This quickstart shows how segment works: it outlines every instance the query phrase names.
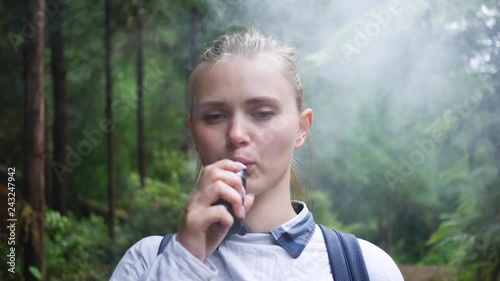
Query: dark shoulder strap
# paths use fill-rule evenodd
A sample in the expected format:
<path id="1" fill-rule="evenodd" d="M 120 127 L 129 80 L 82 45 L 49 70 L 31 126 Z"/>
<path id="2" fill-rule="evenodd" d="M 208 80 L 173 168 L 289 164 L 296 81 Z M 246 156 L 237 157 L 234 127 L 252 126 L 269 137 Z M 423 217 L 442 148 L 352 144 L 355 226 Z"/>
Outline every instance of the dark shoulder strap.
<path id="1" fill-rule="evenodd" d="M 362 252 L 357 239 L 354 235 L 348 234 L 333 230 L 322 225 L 319 225 L 322 231 L 327 249 L 332 274 L 334 281 L 369 281 L 367 270 Z"/>
<path id="2" fill-rule="evenodd" d="M 173 236 L 175 234 L 168 234 L 164 236 L 159 246 L 159 247 L 157 255 L 160 255 L 165 249 L 167 245 Z"/>

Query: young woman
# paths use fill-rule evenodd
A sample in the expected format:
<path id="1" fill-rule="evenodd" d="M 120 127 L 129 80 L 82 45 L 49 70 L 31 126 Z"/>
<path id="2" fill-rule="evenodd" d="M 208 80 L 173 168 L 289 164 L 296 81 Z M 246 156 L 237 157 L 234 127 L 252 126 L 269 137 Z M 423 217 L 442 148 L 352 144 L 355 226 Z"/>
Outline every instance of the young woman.
<path id="1" fill-rule="evenodd" d="M 304 202 L 291 200 L 291 179 L 296 178 L 297 171 L 293 164 L 294 150 L 303 146 L 313 121 L 313 111 L 303 106 L 303 94 L 294 50 L 271 38 L 264 36 L 254 29 L 220 36 L 206 51 L 188 79 L 187 92 L 189 111 L 187 122 L 203 167 L 195 190 L 187 204 L 182 225 L 163 251 L 157 254 L 162 237 L 157 236 L 144 238 L 129 249 L 116 268 L 110 280 L 332 280 L 332 276 L 324 238 Z M 400 272 L 391 258 L 376 246 L 363 240 L 359 240 L 369 276 L 371 281 L 382 281 L 403 280 Z M 216 203 L 221 198 L 231 206 L 236 219 L 242 219 L 243 227 L 239 233 L 227 235 L 235 219 L 225 206 Z M 247 171 L 246 189 L 237 173 L 243 169 Z"/>

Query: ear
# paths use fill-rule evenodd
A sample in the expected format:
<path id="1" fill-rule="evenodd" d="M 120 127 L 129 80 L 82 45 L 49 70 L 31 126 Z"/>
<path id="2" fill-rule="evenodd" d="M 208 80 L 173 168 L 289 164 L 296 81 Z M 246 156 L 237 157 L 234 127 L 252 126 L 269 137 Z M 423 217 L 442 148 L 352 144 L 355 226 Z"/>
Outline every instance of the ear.
<path id="1" fill-rule="evenodd" d="M 311 127 L 313 122 L 313 114 L 314 116 L 312 109 L 308 108 L 303 111 L 300 115 L 299 128 L 296 139 L 295 143 L 295 147 L 296 149 L 301 147 L 304 143 Z"/>

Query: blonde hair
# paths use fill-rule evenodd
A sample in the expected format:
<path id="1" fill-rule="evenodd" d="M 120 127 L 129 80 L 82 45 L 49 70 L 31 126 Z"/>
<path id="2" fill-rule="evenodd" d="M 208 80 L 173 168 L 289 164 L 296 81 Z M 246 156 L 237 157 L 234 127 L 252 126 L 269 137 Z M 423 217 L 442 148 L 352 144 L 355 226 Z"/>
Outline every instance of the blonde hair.
<path id="1" fill-rule="evenodd" d="M 189 114 L 192 115 L 194 96 L 194 90 L 198 76 L 201 70 L 200 65 L 208 63 L 214 63 L 214 65 L 226 61 L 232 57 L 237 55 L 249 58 L 260 56 L 264 56 L 274 61 L 283 68 L 285 76 L 288 78 L 294 89 L 296 96 L 298 115 L 304 110 L 304 101 L 303 90 L 298 69 L 298 61 L 296 49 L 287 46 L 271 37 L 266 37 L 257 30 L 253 28 L 243 30 L 234 32 L 229 32 L 217 38 L 208 49 L 206 49 L 200 58 L 198 63 L 189 76 L 187 83 L 186 91 L 188 110 Z M 292 161 L 291 168 L 291 184 L 296 190 L 299 196 L 305 200 L 306 196 L 301 187 L 298 170 L 294 160 Z M 197 176 L 201 170 L 201 162 L 198 160 L 197 171 Z"/>

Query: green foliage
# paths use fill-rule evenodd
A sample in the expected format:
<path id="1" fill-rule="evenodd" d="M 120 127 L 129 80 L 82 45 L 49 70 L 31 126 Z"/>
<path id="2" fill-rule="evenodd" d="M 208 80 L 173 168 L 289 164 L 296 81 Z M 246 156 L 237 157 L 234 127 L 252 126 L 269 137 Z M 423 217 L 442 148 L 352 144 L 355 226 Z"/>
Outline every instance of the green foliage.
<path id="1" fill-rule="evenodd" d="M 77 219 L 73 216 L 63 217 L 51 210 L 47 211 L 47 249 L 49 249 L 47 259 L 47 275 L 49 281 L 66 280 L 107 280 L 118 260 L 131 245 L 146 236 L 155 234 L 160 235 L 175 231 L 179 225 L 183 214 L 184 206 L 188 196 L 180 185 L 175 183 L 179 180 L 177 179 L 169 184 L 148 178 L 144 189 L 140 187 L 139 176 L 134 173 L 129 177 L 127 187 L 118 203 L 126 211 L 124 223 L 119 225 L 117 237 L 114 242 L 115 250 L 111 246 L 107 231 L 106 223 L 102 217 L 93 215 L 86 219 Z"/>
<path id="2" fill-rule="evenodd" d="M 454 267 L 457 280 L 479 280 L 496 281 L 500 280 L 500 204 L 500 176 L 498 168 L 500 164 L 498 129 L 500 122 L 498 112 L 500 88 L 498 88 L 498 73 L 477 69 L 475 75 L 469 75 L 466 80 L 470 86 L 468 100 L 477 101 L 472 114 L 461 114 L 460 124 L 452 128 L 454 139 L 448 149 L 461 150 L 464 156 L 442 166 L 440 177 L 442 189 L 454 190 L 457 204 L 455 210 L 443 213 L 441 225 L 429 240 L 428 244 L 439 250 L 447 249 L 450 262 Z M 461 34 L 459 42 L 469 58 L 477 57 L 484 54 L 492 55 L 494 59 L 487 61 L 480 66 L 486 68 L 491 67 L 498 69 L 500 62 L 497 49 L 491 49 L 484 41 L 493 38 L 500 33 L 500 25 L 485 24 L 486 21 L 498 22 L 499 14 L 487 12 L 490 8 L 497 11 L 500 7 L 498 2 L 480 1 L 482 5 L 480 11 L 477 7 L 478 3 L 467 6 L 468 11 L 476 9 L 477 13 L 469 13 L 466 19 L 468 24 Z"/>
<path id="3" fill-rule="evenodd" d="M 110 273 L 110 267 L 105 265 L 113 259 L 110 259 L 110 241 L 107 235 L 107 227 L 102 217 L 92 215 L 86 219 L 78 219 L 71 215 L 67 217 L 63 217 L 57 212 L 49 210 L 46 212 L 47 246 L 47 263 L 46 272 L 49 281 L 57 281 L 108 280 Z"/>
<path id="4" fill-rule="evenodd" d="M 174 181 L 167 183 L 148 178 L 146 182 L 145 188 L 141 188 L 138 174 L 132 173 L 129 179 L 129 183 L 127 187 L 127 191 L 119 201 L 119 206 L 125 209 L 128 214 L 128 218 L 122 226 L 123 230 L 121 232 L 131 244 L 146 236 L 155 235 L 163 235 L 167 233 L 174 232 L 179 226 L 184 214 L 184 207 L 187 201 L 188 195 L 180 185 Z"/>
<path id="5" fill-rule="evenodd" d="M 336 218 L 334 210 L 332 208 L 332 202 L 325 191 L 315 191 L 313 192 L 307 192 L 308 202 L 308 206 L 311 212 L 313 213 L 316 223 L 322 224 L 330 228 L 339 230 L 344 231 L 348 231 L 344 225 Z"/>
<path id="6" fill-rule="evenodd" d="M 469 182 L 470 185 L 463 186 L 462 195 L 464 195 L 460 200 L 460 204 L 455 213 L 443 216 L 443 222 L 440 227 L 429 240 L 427 244 L 434 245 L 439 249 L 447 248 L 449 252 L 451 263 L 456 267 L 456 273 L 460 280 L 493 280 L 494 276 L 498 276 L 498 269 L 500 265 L 500 219 L 498 205 L 500 201 L 500 191 L 497 187 L 499 182 L 491 183 L 483 187 L 477 183 Z M 472 188 L 476 192 L 469 192 Z"/>
<path id="7" fill-rule="evenodd" d="M 42 278 L 42 274 L 38 268 L 33 266 L 31 266 L 30 265 L 29 270 L 33 276 L 39 280 L 43 279 Z"/>
<path id="8" fill-rule="evenodd" d="M 177 183 L 181 181 L 188 183 L 187 179 L 194 178 L 194 171 L 188 171 L 189 167 L 187 167 L 186 154 L 179 151 L 161 149 L 153 150 L 153 158 L 151 162 L 152 164 L 149 170 L 152 178 L 155 178 L 162 182 Z"/>

